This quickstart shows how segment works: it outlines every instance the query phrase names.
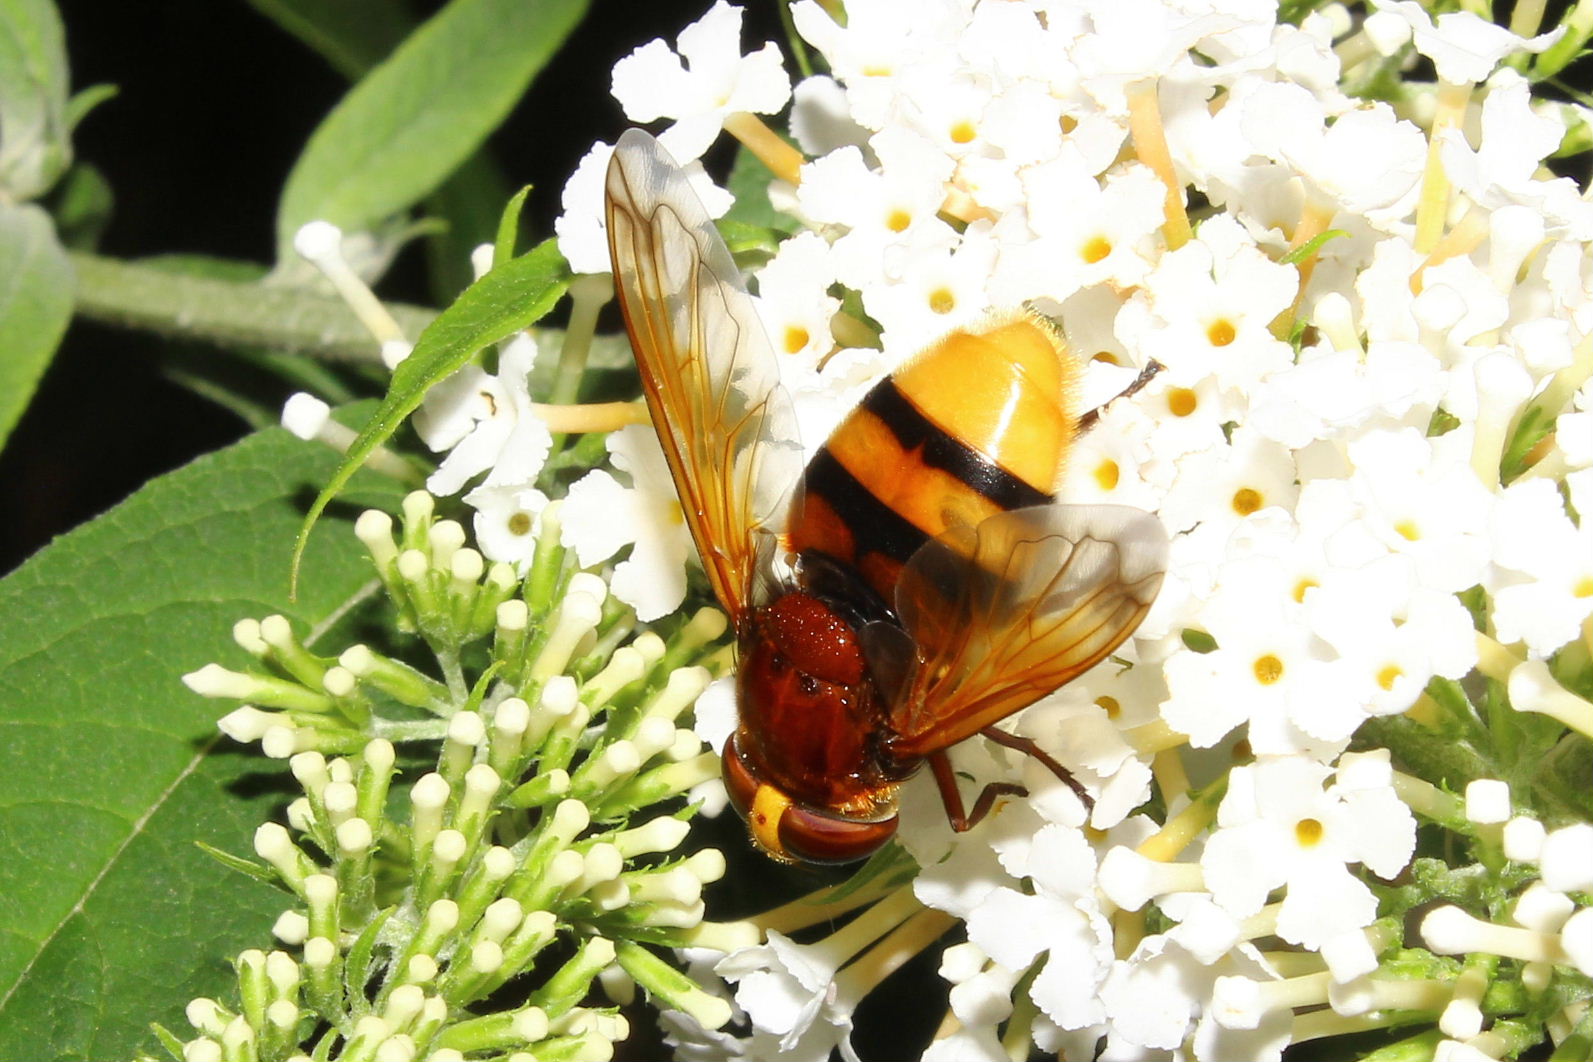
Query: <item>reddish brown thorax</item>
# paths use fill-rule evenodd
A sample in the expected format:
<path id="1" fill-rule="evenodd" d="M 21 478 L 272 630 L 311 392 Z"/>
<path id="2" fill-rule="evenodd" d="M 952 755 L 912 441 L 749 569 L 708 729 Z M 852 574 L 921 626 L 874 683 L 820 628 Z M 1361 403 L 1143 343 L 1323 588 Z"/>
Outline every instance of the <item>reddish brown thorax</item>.
<path id="1" fill-rule="evenodd" d="M 884 707 L 868 672 L 856 631 L 845 618 L 818 596 L 793 589 L 757 611 L 743 638 L 737 680 L 740 725 L 737 740 L 750 768 L 760 780 L 776 786 L 796 802 L 864 816 L 875 811 L 877 792 L 890 783 L 879 761 L 878 739 L 885 733 Z"/>

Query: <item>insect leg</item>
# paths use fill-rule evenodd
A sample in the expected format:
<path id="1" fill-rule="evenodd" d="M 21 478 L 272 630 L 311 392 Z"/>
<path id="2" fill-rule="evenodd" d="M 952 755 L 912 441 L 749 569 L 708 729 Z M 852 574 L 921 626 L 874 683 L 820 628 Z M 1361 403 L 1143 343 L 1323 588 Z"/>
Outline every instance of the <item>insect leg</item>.
<path id="1" fill-rule="evenodd" d="M 1070 787 L 1088 809 L 1093 809 L 1094 800 L 1070 772 L 1036 744 L 1032 739 L 1016 736 L 1001 730 L 992 725 L 982 729 L 980 733 L 998 744 L 1021 752 L 1038 760 L 1061 781 Z"/>
<path id="2" fill-rule="evenodd" d="M 1130 397 L 1142 389 L 1159 373 L 1166 367 L 1152 359 L 1138 376 L 1125 389 L 1101 406 L 1087 412 L 1080 416 L 1076 431 L 1079 436 L 1086 433 L 1096 424 L 1102 411 L 1113 402 Z"/>
<path id="3" fill-rule="evenodd" d="M 982 820 L 990 811 L 998 797 L 1003 795 L 1026 796 L 1028 791 L 1020 785 L 1012 783 L 990 783 L 985 786 L 976 801 L 971 814 L 966 814 L 955 776 L 947 754 L 943 749 L 929 754 L 928 758 L 951 825 L 956 832 L 965 832 Z"/>

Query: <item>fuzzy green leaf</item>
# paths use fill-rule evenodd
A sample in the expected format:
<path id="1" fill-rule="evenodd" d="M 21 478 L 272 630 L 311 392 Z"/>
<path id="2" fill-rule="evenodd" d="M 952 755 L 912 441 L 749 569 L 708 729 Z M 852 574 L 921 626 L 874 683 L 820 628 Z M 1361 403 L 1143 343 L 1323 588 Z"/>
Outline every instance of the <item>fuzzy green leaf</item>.
<path id="1" fill-rule="evenodd" d="M 318 127 L 288 178 L 277 219 L 278 261 L 290 261 L 292 235 L 306 222 L 321 218 L 349 231 L 367 231 L 428 195 L 476 149 L 507 113 L 584 13 L 586 0 L 453 0 L 359 82 Z"/>
<path id="2" fill-rule="evenodd" d="M 396 368 L 386 397 L 350 447 L 344 459 L 311 506 L 301 528 L 292 561 L 292 581 L 297 585 L 301 560 L 311 530 L 323 510 L 376 447 L 393 435 L 405 418 L 417 408 L 431 387 L 466 363 L 477 352 L 524 329 L 546 315 L 569 284 L 566 264 L 554 241 L 548 240 L 533 250 L 492 270 L 470 287 L 421 334 L 412 353 Z"/>
<path id="3" fill-rule="evenodd" d="M 73 271 L 48 216 L 35 205 L 7 205 L 0 201 L 0 449 L 21 416 L 58 345 L 72 313 Z"/>
<path id="4" fill-rule="evenodd" d="M 68 71 L 62 24 L 51 0 L 0 0 L 0 129 L 5 130 L 0 142 L 0 187 L 14 200 L 32 199 L 47 190 L 70 162 L 69 125 L 67 113 Z"/>
<path id="5" fill-rule="evenodd" d="M 228 960 L 241 949 L 266 944 L 272 919 L 290 903 L 284 893 L 220 865 L 194 843 L 247 852 L 254 828 L 287 799 L 274 769 L 218 737 L 214 722 L 228 707 L 187 692 L 178 677 L 211 661 L 242 668 L 249 660 L 229 636 L 237 618 L 282 613 L 305 632 L 343 607 L 371 576 L 350 529 L 321 537 L 305 557 L 303 586 L 298 603 L 287 602 L 279 552 L 298 524 L 304 496 L 331 471 L 336 455 L 273 428 L 152 482 L 113 511 L 57 540 L 0 583 L 0 744 L 7 752 L 0 778 L 0 830 L 9 856 L 0 862 L 0 1058 L 126 1058 L 151 1041 L 150 1021 L 187 1031 L 182 1009 L 191 996 L 223 994 L 235 979 Z M 393 507 L 400 492 L 374 475 L 356 482 L 359 502 Z"/>
<path id="6" fill-rule="evenodd" d="M 248 0 L 253 7 L 321 55 L 338 71 L 351 79 L 357 79 L 387 56 L 409 32 L 414 23 L 402 5 L 392 0 Z"/>

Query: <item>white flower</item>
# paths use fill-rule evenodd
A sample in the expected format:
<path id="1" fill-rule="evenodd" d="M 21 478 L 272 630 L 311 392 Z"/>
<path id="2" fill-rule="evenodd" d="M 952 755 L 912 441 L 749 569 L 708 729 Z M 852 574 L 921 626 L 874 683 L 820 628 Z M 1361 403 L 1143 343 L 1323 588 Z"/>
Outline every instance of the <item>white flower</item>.
<path id="1" fill-rule="evenodd" d="M 1539 162 L 1557 149 L 1566 131 L 1559 117 L 1533 109 L 1526 80 L 1513 71 L 1503 71 L 1492 80 L 1482 104 L 1480 147 L 1473 151 L 1459 129 L 1448 129 L 1439 135 L 1445 174 L 1477 204 L 1493 210 L 1509 204 L 1521 204 L 1542 215 L 1554 235 L 1586 240 L 1593 237 L 1593 205 L 1582 199 L 1576 183 L 1568 178 L 1541 179 L 1538 175 Z M 1463 12 L 1443 17 L 1472 16 Z"/>
<path id="2" fill-rule="evenodd" d="M 1043 1012 L 1064 1029 L 1075 1029 L 1100 1022 L 1105 1016 L 1097 994 L 1111 963 L 1111 928 L 1096 904 L 1094 891 L 1095 853 L 1080 830 L 1050 823 L 1035 833 L 997 848 L 1004 866 L 1016 876 L 1032 880 L 1033 894 L 1002 886 L 991 891 L 968 916 L 968 938 L 1008 970 L 1022 970 L 1034 964 L 1042 954 L 1050 954 L 1030 985 L 1030 996 Z"/>
<path id="3" fill-rule="evenodd" d="M 1248 723 L 1249 744 L 1260 755 L 1324 749 L 1348 737 L 1348 728 L 1336 723 L 1342 698 L 1359 698 L 1359 691 L 1334 682 L 1328 665 L 1333 656 L 1305 624 L 1293 596 L 1296 584 L 1282 564 L 1271 558 L 1250 555 L 1222 566 L 1216 590 L 1198 614 L 1204 630 L 1214 638 L 1218 647 L 1205 654 L 1183 649 L 1164 664 L 1170 695 L 1161 712 L 1169 725 L 1187 735 L 1196 747 L 1212 746 L 1239 723 Z"/>
<path id="4" fill-rule="evenodd" d="M 1447 12 L 1433 19 L 1417 0 L 1373 0 L 1377 11 L 1369 19 L 1386 19 L 1392 16 L 1405 20 L 1418 52 L 1432 60 L 1441 81 L 1451 84 L 1475 83 L 1484 80 L 1504 58 L 1519 51 L 1540 53 L 1564 35 L 1565 28 L 1530 39 L 1522 38 L 1470 11 Z"/>
<path id="5" fill-rule="evenodd" d="M 607 170 L 614 146 L 599 140 L 583 157 L 563 190 L 561 197 L 562 213 L 555 219 L 554 228 L 559 241 L 559 249 L 575 273 L 607 273 L 611 270 L 604 212 L 604 190 Z M 696 160 L 682 163 L 691 188 L 713 218 L 722 217 L 734 202 L 734 197 L 716 185 Z"/>
<path id="6" fill-rule="evenodd" d="M 1499 639 L 1505 643 L 1523 640 L 1534 654 L 1545 658 L 1578 635 L 1585 620 L 1593 613 L 1593 520 L 1584 514 L 1581 527 L 1573 525 L 1566 513 L 1559 493 L 1552 481 L 1537 479 L 1512 485 L 1501 494 L 1490 525 L 1495 562 L 1507 570 L 1493 596 L 1493 615 Z"/>
<path id="7" fill-rule="evenodd" d="M 477 547 L 488 560 L 513 564 L 522 572 L 529 564 L 536 548 L 541 512 L 549 504 L 546 495 L 532 487 L 519 485 L 493 486 L 482 485 L 465 495 L 463 500 L 475 510 L 474 527 Z"/>
<path id="8" fill-rule="evenodd" d="M 1299 284 L 1295 270 L 1270 261 L 1236 222 L 1222 215 L 1203 224 L 1197 239 L 1163 256 L 1144 282 L 1142 292 L 1125 305 L 1117 320 L 1118 336 L 1143 359 L 1154 359 L 1166 366 L 1168 384 L 1190 387 L 1213 375 L 1224 388 L 1246 391 L 1264 374 L 1286 367 L 1292 359 L 1290 348 L 1269 332 L 1273 319 L 1290 306 Z"/>
<path id="9" fill-rule="evenodd" d="M 1362 863 L 1381 877 L 1391 878 L 1405 866 L 1415 845 L 1415 820 L 1387 783 L 1367 786 L 1369 772 L 1357 772 L 1354 759 L 1340 771 L 1340 783 L 1323 788 L 1333 769 L 1311 758 L 1263 757 L 1253 765 L 1234 769 L 1219 812 L 1218 827 L 1206 844 L 1201 860 L 1206 884 L 1216 902 L 1234 916 L 1242 918 L 1260 909 L 1272 889 L 1287 888 L 1276 930 L 1283 940 L 1316 949 L 1336 934 L 1370 924 L 1376 913 L 1376 901 L 1368 887 L 1348 871 L 1347 864 Z M 1346 787 L 1346 775 L 1356 788 Z"/>
<path id="10" fill-rule="evenodd" d="M 1427 440 L 1413 428 L 1395 432 L 1373 431 L 1350 443 L 1349 456 L 1356 469 L 1350 484 L 1363 509 L 1360 530 L 1373 536 L 1389 550 L 1412 558 L 1420 583 L 1441 591 L 1458 592 L 1482 581 L 1488 554 L 1486 527 L 1491 498 L 1466 462 L 1470 450 L 1457 450 L 1466 440 L 1456 433 Z"/>
<path id="11" fill-rule="evenodd" d="M 969 226 L 955 248 L 943 245 L 914 249 L 903 265 L 899 282 L 880 281 L 862 286 L 863 302 L 867 312 L 881 324 L 884 347 L 904 355 L 916 352 L 950 331 L 974 323 L 992 307 L 984 287 L 997 255 L 997 245 L 990 233 L 988 223 L 977 222 Z"/>
<path id="12" fill-rule="evenodd" d="M 736 1002 L 751 1018 L 755 1029 L 776 1039 L 781 1057 L 828 1059 L 833 1048 L 840 1045 L 844 1056 L 856 1060 L 848 1039 L 851 1023 L 850 1009 L 837 1000 L 834 980 L 838 967 L 837 957 L 821 944 L 814 946 L 800 945 L 776 931 L 767 932 L 767 944 L 735 952 L 715 964 L 716 973 L 737 984 Z"/>
<path id="13" fill-rule="evenodd" d="M 1150 240 L 1162 224 L 1165 189 L 1147 168 L 1134 166 L 1108 180 L 1104 187 L 1069 153 L 1055 160 L 1026 168 L 1021 174 L 1028 226 L 1035 238 L 1003 248 L 989 288 L 994 299 L 1003 304 L 1041 297 L 1060 302 L 1081 288 L 1107 281 L 1122 290 L 1138 284 L 1152 266 Z"/>
<path id="14" fill-rule="evenodd" d="M 814 223 L 844 226 L 848 231 L 833 242 L 832 260 L 837 278 L 857 289 L 883 276 L 896 277 L 904 267 L 908 249 L 953 243 L 955 232 L 935 215 L 944 200 L 952 164 L 917 133 L 893 129 L 878 135 L 871 144 L 882 160 L 880 172 L 870 170 L 859 148 L 845 147 L 803 166 L 797 209 Z"/>
<path id="15" fill-rule="evenodd" d="M 695 551 L 666 460 L 651 427 L 632 425 L 611 434 L 606 442 L 614 468 L 629 474 L 631 486 L 625 486 L 603 469 L 594 470 L 571 486 L 560 513 L 563 542 L 576 550 L 578 562 L 586 568 L 610 558 L 627 544 L 633 545 L 630 557 L 616 565 L 610 585 L 615 596 L 635 608 L 639 620 L 654 620 L 681 606 L 686 590 L 685 564 Z"/>
<path id="16" fill-rule="evenodd" d="M 678 55 L 661 40 L 650 41 L 614 66 L 612 92 L 632 121 L 648 123 L 665 117 L 676 121 L 659 135 L 659 141 L 671 155 L 682 162 L 700 158 L 721 130 L 726 116 L 735 112 L 775 113 L 790 99 L 790 81 L 784 70 L 778 47 L 770 41 L 755 53 L 743 56 L 740 50 L 742 9 L 718 0 L 703 17 L 683 30 L 677 38 Z"/>
<path id="17" fill-rule="evenodd" d="M 776 351 L 815 368 L 835 346 L 829 322 L 841 303 L 826 293 L 834 279 L 830 261 L 830 245 L 813 232 L 802 232 L 783 242 L 775 255 L 758 273 L 757 309 Z"/>
<path id="18" fill-rule="evenodd" d="M 958 0 L 922 0 L 907 7 L 894 0 L 855 0 L 847 5 L 845 27 L 840 25 L 814 0 L 801 0 L 791 6 L 792 19 L 800 35 L 823 54 L 835 76 L 845 84 L 853 119 L 869 129 L 882 129 L 891 116 L 898 89 L 897 78 L 905 71 L 949 55 L 967 23 L 966 6 Z"/>
<path id="19" fill-rule="evenodd" d="M 1388 104 L 1376 103 L 1341 114 L 1329 127 L 1323 106 L 1307 89 L 1288 83 L 1259 84 L 1247 100 L 1242 130 L 1258 151 L 1293 168 L 1310 188 L 1312 197 L 1385 226 L 1404 216 L 1417 193 L 1426 158 L 1426 139 L 1413 124 L 1398 119 Z M 1366 166 L 1366 160 L 1376 158 L 1379 165 Z"/>
<path id="20" fill-rule="evenodd" d="M 489 375 L 477 366 L 469 365 L 429 390 L 414 420 L 418 433 L 431 449 L 450 451 L 427 481 L 427 489 L 437 495 L 453 495 L 480 472 L 487 472 L 484 487 L 529 487 L 536 478 L 551 447 L 551 436 L 544 422 L 534 413 L 528 389 L 529 374 L 537 355 L 536 341 L 527 333 L 520 333 L 505 346 L 500 356 L 497 376 Z"/>

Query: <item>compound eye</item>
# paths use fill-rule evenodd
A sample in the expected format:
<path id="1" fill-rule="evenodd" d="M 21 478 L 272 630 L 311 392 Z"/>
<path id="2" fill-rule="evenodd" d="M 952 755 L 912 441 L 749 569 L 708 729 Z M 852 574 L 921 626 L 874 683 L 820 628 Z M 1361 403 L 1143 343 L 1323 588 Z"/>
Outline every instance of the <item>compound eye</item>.
<path id="1" fill-rule="evenodd" d="M 784 847 L 792 856 L 809 863 L 847 863 L 865 858 L 884 846 L 896 832 L 898 824 L 897 814 L 877 821 L 860 821 L 831 816 L 793 805 L 787 811 L 781 823 L 780 839 Z"/>

